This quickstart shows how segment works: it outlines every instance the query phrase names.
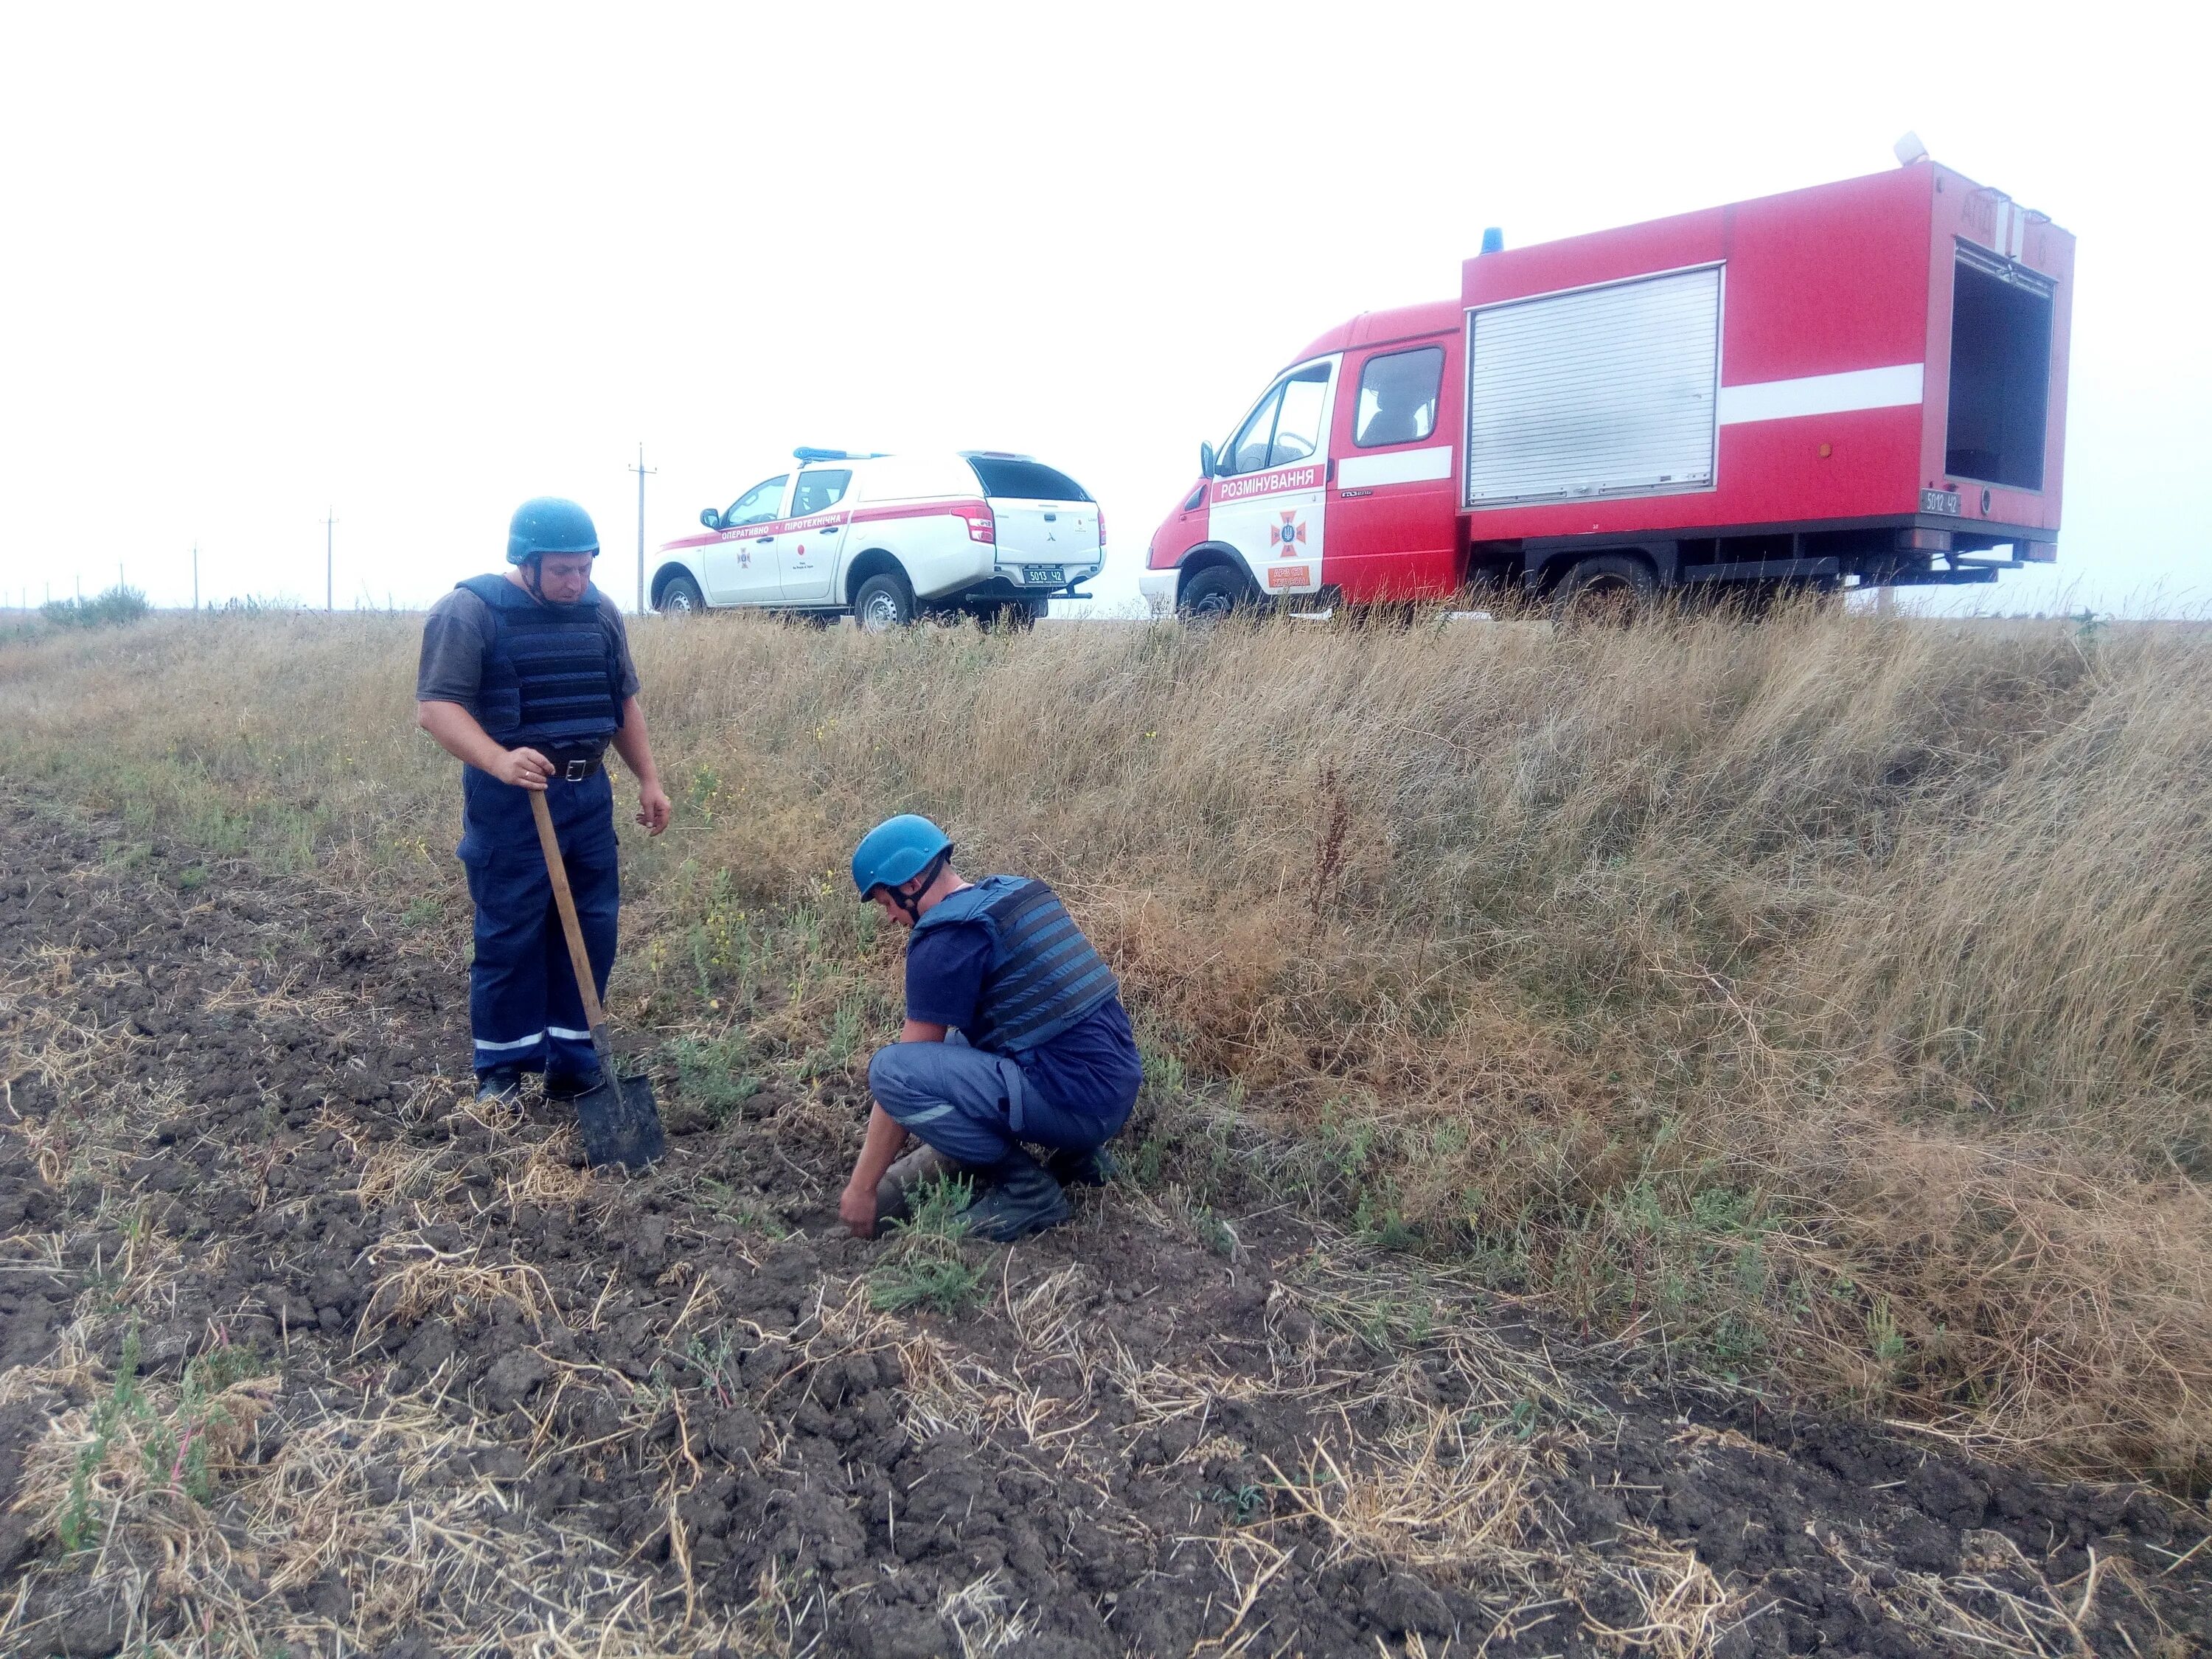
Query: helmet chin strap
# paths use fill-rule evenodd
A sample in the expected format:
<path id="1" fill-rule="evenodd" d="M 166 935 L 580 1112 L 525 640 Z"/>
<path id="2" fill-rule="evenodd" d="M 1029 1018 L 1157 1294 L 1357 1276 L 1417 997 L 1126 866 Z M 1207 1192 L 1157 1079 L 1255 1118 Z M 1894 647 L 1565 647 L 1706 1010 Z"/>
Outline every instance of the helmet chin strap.
<path id="1" fill-rule="evenodd" d="M 951 850 L 949 847 L 937 854 L 916 878 L 910 878 L 908 884 L 888 889 L 893 902 L 908 917 L 910 923 L 920 920 L 919 900 L 933 884 L 949 860 Z M 907 889 L 910 884 L 914 888 L 910 895 Z"/>
<path id="2" fill-rule="evenodd" d="M 532 554 L 522 562 L 525 586 L 539 604 L 549 604 L 542 589 L 542 556 Z"/>

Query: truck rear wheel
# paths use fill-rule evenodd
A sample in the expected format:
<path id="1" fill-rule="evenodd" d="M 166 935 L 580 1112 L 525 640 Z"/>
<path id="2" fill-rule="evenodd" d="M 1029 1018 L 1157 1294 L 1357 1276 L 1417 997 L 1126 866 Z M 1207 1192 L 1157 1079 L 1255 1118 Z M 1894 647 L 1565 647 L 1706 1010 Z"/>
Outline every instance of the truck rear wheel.
<path id="1" fill-rule="evenodd" d="M 1237 610 L 1251 605 L 1257 596 L 1251 582 L 1240 572 L 1217 564 L 1198 572 L 1184 585 L 1177 602 L 1178 611 L 1188 621 L 1209 623 L 1221 620 Z"/>
<path id="2" fill-rule="evenodd" d="M 657 601 L 657 609 L 665 615 L 694 614 L 704 610 L 703 598 L 696 582 L 687 575 L 678 575 L 671 578 L 663 589 Z"/>
<path id="3" fill-rule="evenodd" d="M 915 618 L 915 599 L 910 586 L 901 574 L 886 570 L 865 580 L 854 597 L 853 610 L 858 624 L 864 632 L 879 634 L 906 626 Z"/>
<path id="4" fill-rule="evenodd" d="M 1626 623 L 1649 609 L 1659 592 L 1656 574 L 1646 561 L 1630 554 L 1601 554 L 1577 561 L 1556 586 L 1553 598 L 1554 620 L 1561 624 Z"/>

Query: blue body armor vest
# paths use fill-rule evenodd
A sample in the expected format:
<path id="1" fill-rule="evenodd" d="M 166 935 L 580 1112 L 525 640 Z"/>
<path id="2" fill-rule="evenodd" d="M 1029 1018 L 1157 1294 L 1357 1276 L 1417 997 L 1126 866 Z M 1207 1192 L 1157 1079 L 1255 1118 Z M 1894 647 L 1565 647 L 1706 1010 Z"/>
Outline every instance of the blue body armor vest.
<path id="1" fill-rule="evenodd" d="M 487 602 L 495 627 L 479 691 L 477 718 L 489 735 L 507 748 L 523 745 L 568 754 L 601 750 L 622 724 L 622 669 L 617 646 L 600 612 L 599 591 L 588 586 L 580 602 L 568 605 L 544 604 L 500 575 L 480 575 L 458 584 Z"/>
<path id="2" fill-rule="evenodd" d="M 1053 1038 L 1089 1016 L 1117 994 L 1117 981 L 1048 884 L 1037 880 L 1000 874 L 956 892 L 935 904 L 918 920 L 914 931 L 966 922 L 981 923 L 989 933 L 993 951 L 981 985 L 975 1028 L 963 1032 L 973 1048 L 1016 1055 Z"/>

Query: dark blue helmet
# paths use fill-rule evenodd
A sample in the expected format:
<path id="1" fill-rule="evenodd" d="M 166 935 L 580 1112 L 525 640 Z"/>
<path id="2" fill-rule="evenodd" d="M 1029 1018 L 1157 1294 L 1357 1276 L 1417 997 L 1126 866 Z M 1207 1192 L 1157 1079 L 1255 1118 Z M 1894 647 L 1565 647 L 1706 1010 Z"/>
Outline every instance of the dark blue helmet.
<path id="1" fill-rule="evenodd" d="M 951 852 L 953 844 L 942 830 L 932 821 L 918 815 L 904 814 L 890 818 L 872 830 L 860 842 L 852 858 L 852 876 L 861 899 L 867 900 L 878 886 L 896 890 Z"/>
<path id="2" fill-rule="evenodd" d="M 508 563 L 518 565 L 540 555 L 587 553 L 596 555 L 600 549 L 594 523 L 586 510 L 574 501 L 556 497 L 536 497 L 524 502 L 511 520 L 507 556 Z"/>

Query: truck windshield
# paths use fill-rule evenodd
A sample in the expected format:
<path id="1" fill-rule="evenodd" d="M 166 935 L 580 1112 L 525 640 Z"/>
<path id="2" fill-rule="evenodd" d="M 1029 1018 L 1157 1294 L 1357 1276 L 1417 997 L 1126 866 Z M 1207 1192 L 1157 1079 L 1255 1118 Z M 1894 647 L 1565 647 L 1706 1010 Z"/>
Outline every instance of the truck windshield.
<path id="1" fill-rule="evenodd" d="M 1091 500 L 1083 489 L 1064 473 L 1034 461 L 976 455 L 965 457 L 975 472 L 986 497 L 1064 501 L 1087 501 Z"/>

